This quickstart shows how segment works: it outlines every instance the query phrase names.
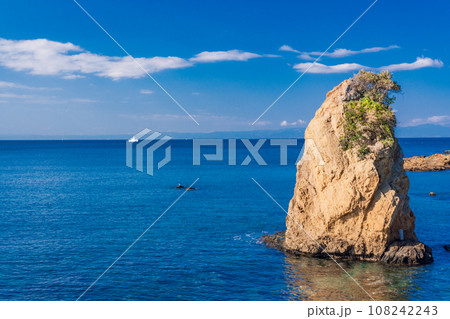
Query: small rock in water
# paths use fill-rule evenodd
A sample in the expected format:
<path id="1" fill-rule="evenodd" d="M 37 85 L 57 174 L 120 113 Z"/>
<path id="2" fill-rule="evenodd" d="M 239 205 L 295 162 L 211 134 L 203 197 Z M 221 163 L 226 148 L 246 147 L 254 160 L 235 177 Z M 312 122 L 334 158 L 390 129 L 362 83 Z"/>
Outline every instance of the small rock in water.
<path id="1" fill-rule="evenodd" d="M 443 153 L 450 153 L 450 150 L 445 150 L 443 151 L 441 152 Z"/>
<path id="2" fill-rule="evenodd" d="M 432 262 L 433 260 L 431 248 L 427 246 L 420 242 L 411 240 L 404 241 L 397 241 L 392 243 L 386 250 L 381 259 L 381 261 L 386 263 L 393 264 L 413 265 L 426 264 Z"/>
<path id="3" fill-rule="evenodd" d="M 450 251 L 450 245 L 445 245 L 443 246 L 445 250 Z"/>
<path id="4" fill-rule="evenodd" d="M 409 158 L 404 158 L 404 166 L 405 170 L 412 171 L 443 171 L 450 168 L 450 154 L 436 154 L 429 156 L 416 156 Z"/>
<path id="5" fill-rule="evenodd" d="M 436 196 L 436 193 L 432 192 L 431 193 L 430 191 L 429 196 Z"/>

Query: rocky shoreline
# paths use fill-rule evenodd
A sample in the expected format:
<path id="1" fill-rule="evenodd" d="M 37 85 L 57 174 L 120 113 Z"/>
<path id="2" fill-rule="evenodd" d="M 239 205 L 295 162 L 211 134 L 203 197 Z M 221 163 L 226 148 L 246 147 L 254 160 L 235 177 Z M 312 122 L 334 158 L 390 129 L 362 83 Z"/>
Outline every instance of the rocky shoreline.
<path id="1" fill-rule="evenodd" d="M 286 248 L 284 244 L 285 238 L 285 231 L 275 232 L 273 235 L 263 235 L 260 239 L 267 247 L 279 250 L 287 254 L 295 256 L 300 256 L 320 258 L 329 258 L 329 256 L 337 259 L 367 261 L 374 262 L 379 261 L 383 263 L 394 265 L 419 265 L 431 263 L 433 260 L 431 248 L 418 241 L 411 240 L 405 241 L 396 241 L 390 244 L 380 259 L 372 257 L 360 255 L 354 255 L 348 252 L 340 254 L 332 253 L 325 254 L 323 249 L 315 253 L 308 253 Z"/>
<path id="2" fill-rule="evenodd" d="M 426 171 L 440 171 L 450 169 L 450 154 L 436 154 L 429 156 L 416 156 L 409 158 L 404 158 L 404 169 L 408 171 L 417 171 L 421 172 Z"/>

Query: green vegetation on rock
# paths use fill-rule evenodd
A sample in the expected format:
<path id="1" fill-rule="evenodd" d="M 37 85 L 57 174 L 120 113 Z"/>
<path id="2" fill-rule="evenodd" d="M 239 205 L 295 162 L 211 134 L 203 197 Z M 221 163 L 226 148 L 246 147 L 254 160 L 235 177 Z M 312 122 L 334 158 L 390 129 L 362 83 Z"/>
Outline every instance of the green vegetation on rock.
<path id="1" fill-rule="evenodd" d="M 345 150 L 357 148 L 358 155 L 361 159 L 371 152 L 369 145 L 373 145 L 377 142 L 381 142 L 386 146 L 392 146 L 394 142 L 394 129 L 396 125 L 396 120 L 395 115 L 391 108 L 391 104 L 395 101 L 395 97 L 390 94 L 400 92 L 401 88 L 396 82 L 392 80 L 392 74 L 386 71 L 378 73 L 368 72 L 361 70 L 351 81 L 349 85 L 349 92 L 350 100 L 345 103 L 344 110 L 344 134 L 340 139 L 341 146 Z"/>

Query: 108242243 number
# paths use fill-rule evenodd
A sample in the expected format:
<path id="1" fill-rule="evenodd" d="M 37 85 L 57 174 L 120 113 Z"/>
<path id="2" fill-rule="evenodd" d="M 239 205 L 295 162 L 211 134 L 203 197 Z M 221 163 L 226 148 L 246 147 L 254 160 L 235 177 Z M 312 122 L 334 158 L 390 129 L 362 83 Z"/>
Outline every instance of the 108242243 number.
<path id="1" fill-rule="evenodd" d="M 369 305 L 369 315 L 375 315 L 373 316 L 381 315 L 388 316 L 390 315 L 394 316 L 398 315 L 409 316 L 425 315 L 436 316 L 438 313 L 437 306 L 428 306 L 424 307 L 420 306 L 404 306 L 400 307 L 396 306 L 375 306 Z"/>

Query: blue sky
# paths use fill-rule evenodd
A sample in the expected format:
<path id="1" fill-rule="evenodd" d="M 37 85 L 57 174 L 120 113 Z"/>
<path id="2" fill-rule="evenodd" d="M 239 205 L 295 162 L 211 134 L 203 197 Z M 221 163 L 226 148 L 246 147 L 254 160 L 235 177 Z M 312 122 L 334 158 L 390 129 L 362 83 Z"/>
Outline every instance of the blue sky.
<path id="1" fill-rule="evenodd" d="M 403 91 L 394 105 L 400 126 L 431 124 L 450 126 L 450 62 L 449 58 L 450 3 L 446 1 L 395 1 L 379 0 L 254 126 L 250 125 L 281 93 L 374 1 L 110 1 L 78 1 L 196 120 L 197 126 L 72 0 L 50 1 L 27 1 L 17 0 L 0 2 L 0 135 L 101 135 L 132 134 L 146 127 L 161 131 L 198 132 L 288 128 L 305 126 L 323 101 L 327 92 L 362 67 L 392 70 Z"/>

